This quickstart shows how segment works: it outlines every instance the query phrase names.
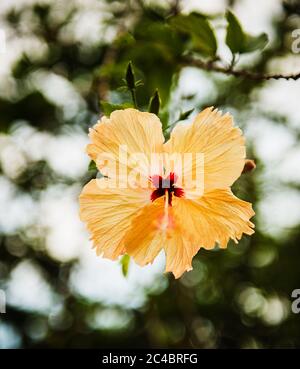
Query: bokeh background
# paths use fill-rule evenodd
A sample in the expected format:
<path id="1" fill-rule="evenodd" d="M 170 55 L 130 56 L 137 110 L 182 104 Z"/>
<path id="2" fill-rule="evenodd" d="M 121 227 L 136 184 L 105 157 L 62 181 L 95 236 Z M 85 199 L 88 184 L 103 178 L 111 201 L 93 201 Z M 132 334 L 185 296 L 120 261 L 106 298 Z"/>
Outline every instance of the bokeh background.
<path id="1" fill-rule="evenodd" d="M 108 0 L 0 0 L 0 31 L 7 44 L 0 51 L 0 288 L 6 292 L 6 314 L 0 314 L 0 348 L 53 348 L 156 347 L 231 348 L 300 347 L 300 316 L 291 312 L 292 291 L 300 287 L 300 112 L 300 81 L 253 81 L 181 66 L 179 60 L 185 41 L 164 25 L 166 17 L 173 12 L 176 1 Z M 85 229 L 78 216 L 78 197 L 82 186 L 97 174 L 88 170 L 89 160 L 84 150 L 88 141 L 87 132 L 102 112 L 100 100 L 120 104 L 130 100 L 130 94 L 119 89 L 129 60 L 133 62 L 135 73 L 145 84 L 136 91 L 140 107 L 146 109 L 150 97 L 157 87 L 162 100 L 161 118 L 171 124 L 182 111 L 196 108 L 190 118 L 204 107 L 212 105 L 232 113 L 247 137 L 248 157 L 256 158 L 257 171 L 244 175 L 233 187 L 239 197 L 254 203 L 256 231 L 253 237 L 244 237 L 238 246 L 230 244 L 227 250 L 200 251 L 193 263 L 194 270 L 175 281 L 173 276 L 164 274 L 164 254 L 160 255 L 153 265 L 141 268 L 131 262 L 127 278 L 123 276 L 120 263 L 96 257 Z M 265 51 L 242 55 L 237 66 L 257 72 L 291 73 L 300 71 L 300 55 L 292 52 L 292 30 L 300 28 L 300 1 L 260 0 L 259 6 L 250 0 L 187 0 L 181 2 L 182 13 L 197 11 L 208 15 L 217 32 L 219 43 L 218 55 L 230 63 L 230 52 L 224 42 L 226 22 L 223 15 L 228 5 L 232 8 L 246 30 L 253 34 L 267 31 L 270 41 Z"/>

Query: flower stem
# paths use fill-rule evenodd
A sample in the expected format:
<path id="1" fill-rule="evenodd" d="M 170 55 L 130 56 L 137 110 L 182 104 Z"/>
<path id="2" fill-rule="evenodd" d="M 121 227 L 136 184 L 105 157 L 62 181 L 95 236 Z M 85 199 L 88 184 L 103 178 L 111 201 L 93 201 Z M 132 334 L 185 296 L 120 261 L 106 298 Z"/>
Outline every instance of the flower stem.
<path id="1" fill-rule="evenodd" d="M 132 89 L 130 90 L 131 94 L 134 107 L 135 108 L 137 109 L 138 107 L 137 102 L 136 93 L 135 89 Z"/>

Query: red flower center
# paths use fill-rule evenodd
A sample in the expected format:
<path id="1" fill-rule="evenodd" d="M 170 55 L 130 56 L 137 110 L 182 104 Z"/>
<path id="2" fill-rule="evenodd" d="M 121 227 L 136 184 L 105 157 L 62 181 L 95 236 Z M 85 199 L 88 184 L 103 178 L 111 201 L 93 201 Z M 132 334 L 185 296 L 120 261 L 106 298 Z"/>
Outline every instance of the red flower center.
<path id="1" fill-rule="evenodd" d="M 178 178 L 178 177 L 174 172 L 170 173 L 168 177 L 164 178 L 163 177 L 159 175 L 155 175 L 151 176 L 151 180 L 153 184 L 156 188 L 152 193 L 151 196 L 151 200 L 153 201 L 158 198 L 165 195 L 167 191 L 168 193 L 168 200 L 169 206 L 172 206 L 172 196 L 183 197 L 184 195 L 184 190 L 181 188 L 176 186 L 175 184 Z"/>

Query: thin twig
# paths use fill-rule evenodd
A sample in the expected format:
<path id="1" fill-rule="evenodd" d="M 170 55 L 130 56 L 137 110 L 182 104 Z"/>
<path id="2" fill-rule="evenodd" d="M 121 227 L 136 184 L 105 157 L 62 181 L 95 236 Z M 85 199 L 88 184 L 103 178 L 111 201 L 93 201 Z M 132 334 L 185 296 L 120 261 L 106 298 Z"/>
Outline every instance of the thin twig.
<path id="1" fill-rule="evenodd" d="M 259 81 L 275 79 L 276 80 L 282 79 L 289 80 L 289 79 L 296 80 L 300 79 L 300 72 L 296 74 L 290 74 L 286 75 L 280 74 L 262 74 L 248 71 L 244 70 L 237 70 L 232 68 L 228 68 L 220 66 L 212 62 L 204 62 L 198 59 L 194 59 L 189 57 L 184 57 L 181 64 L 185 66 L 193 66 L 205 70 L 209 71 L 213 71 L 237 77 L 246 78 L 251 80 L 255 80 Z"/>

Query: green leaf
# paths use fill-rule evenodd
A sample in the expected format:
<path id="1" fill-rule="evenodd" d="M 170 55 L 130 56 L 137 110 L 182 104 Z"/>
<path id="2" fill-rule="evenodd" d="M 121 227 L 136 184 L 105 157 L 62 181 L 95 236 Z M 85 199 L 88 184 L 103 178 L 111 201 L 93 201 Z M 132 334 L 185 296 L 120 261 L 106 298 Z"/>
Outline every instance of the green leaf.
<path id="1" fill-rule="evenodd" d="M 97 170 L 97 167 L 95 161 L 91 160 L 88 167 L 88 171 L 93 171 Z"/>
<path id="2" fill-rule="evenodd" d="M 135 88 L 139 87 L 144 85 L 144 82 L 141 80 L 139 80 L 135 82 Z"/>
<path id="3" fill-rule="evenodd" d="M 195 109 L 190 109 L 190 110 L 183 112 L 180 113 L 179 117 L 176 121 L 169 125 L 167 125 L 163 127 L 163 131 L 164 133 L 173 129 L 177 124 L 179 122 L 183 120 L 187 119 L 194 110 Z"/>
<path id="4" fill-rule="evenodd" d="M 178 121 L 181 121 L 187 119 L 194 110 L 195 109 L 190 109 L 190 110 L 183 112 L 180 114 Z"/>
<path id="5" fill-rule="evenodd" d="M 226 38 L 226 43 L 230 49 L 233 54 L 238 53 L 246 53 L 251 52 L 257 50 L 262 50 L 266 45 L 268 41 L 268 37 L 267 34 L 263 33 L 257 36 L 253 36 L 244 32 L 244 31 L 236 16 L 228 9 L 226 16 L 228 22 Z"/>
<path id="6" fill-rule="evenodd" d="M 120 104 L 112 104 L 105 101 L 100 101 L 100 109 L 102 113 L 106 116 L 110 116 L 111 113 L 116 110 L 121 110 L 132 107 L 132 104 L 128 103 Z"/>
<path id="7" fill-rule="evenodd" d="M 192 39 L 194 45 L 194 49 L 206 56 L 212 57 L 212 58 L 216 56 L 217 46 L 217 42 L 215 34 L 213 29 L 208 21 L 202 14 L 196 13 L 192 13 L 188 15 L 183 15 L 181 14 L 171 18 L 170 23 L 173 27 L 183 33 L 186 33 L 190 35 Z"/>
<path id="8" fill-rule="evenodd" d="M 149 103 L 149 107 L 148 111 L 157 115 L 158 115 L 160 108 L 161 102 L 158 90 L 156 90 L 154 94 L 151 98 Z"/>
<path id="9" fill-rule="evenodd" d="M 129 90 L 131 90 L 135 89 L 135 78 L 134 73 L 132 68 L 132 64 L 130 61 L 127 67 L 126 74 L 126 76 L 125 77 L 127 86 Z"/>
<path id="10" fill-rule="evenodd" d="M 236 16 L 229 10 L 226 13 L 226 18 L 228 23 L 227 27 L 226 42 L 230 49 L 233 54 L 243 52 L 243 51 L 245 44 L 246 36 Z"/>
<path id="11" fill-rule="evenodd" d="M 124 257 L 123 255 L 120 261 L 122 268 L 122 273 L 124 277 L 127 277 L 129 268 L 130 259 L 129 255 L 125 254 Z"/>
<path id="12" fill-rule="evenodd" d="M 245 52 L 250 52 L 260 49 L 258 50 L 262 50 L 267 44 L 268 42 L 268 36 L 266 33 L 262 33 L 261 35 L 255 36 L 247 35 L 247 37 L 245 45 Z"/>

